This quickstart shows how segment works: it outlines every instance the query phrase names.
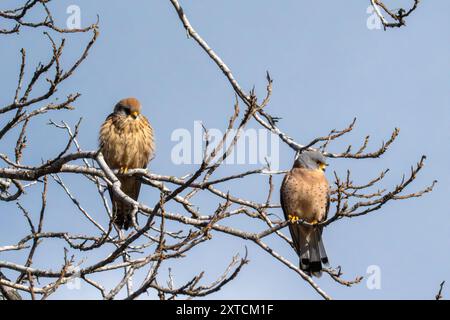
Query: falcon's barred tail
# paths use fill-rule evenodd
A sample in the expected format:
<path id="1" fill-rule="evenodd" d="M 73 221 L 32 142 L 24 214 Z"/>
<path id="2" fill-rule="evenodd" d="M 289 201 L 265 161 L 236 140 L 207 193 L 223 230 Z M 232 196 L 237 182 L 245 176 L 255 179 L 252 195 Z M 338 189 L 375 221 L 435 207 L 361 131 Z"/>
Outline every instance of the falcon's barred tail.
<path id="1" fill-rule="evenodd" d="M 133 207 L 114 195 L 110 187 L 109 191 L 112 203 L 112 208 L 113 220 L 116 225 L 119 229 L 123 229 L 127 230 L 132 224 L 132 217 Z M 121 190 L 126 194 L 135 200 L 138 199 L 141 183 L 139 179 L 134 177 L 123 177 L 119 179 L 121 183 Z"/>
<path id="2" fill-rule="evenodd" d="M 299 226 L 301 229 L 299 233 L 300 237 L 299 241 L 299 245 L 300 269 L 311 275 L 311 274 L 317 277 L 321 276 L 323 265 L 328 265 L 328 259 L 322 239 L 322 227 Z"/>

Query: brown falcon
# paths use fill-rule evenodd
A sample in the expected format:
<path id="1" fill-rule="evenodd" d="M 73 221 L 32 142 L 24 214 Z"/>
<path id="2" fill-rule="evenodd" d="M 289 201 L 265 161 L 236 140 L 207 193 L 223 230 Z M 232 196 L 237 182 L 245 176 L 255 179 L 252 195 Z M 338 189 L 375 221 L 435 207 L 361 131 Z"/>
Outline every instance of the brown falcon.
<path id="1" fill-rule="evenodd" d="M 286 175 L 283 180 L 280 192 L 281 204 L 286 219 L 291 221 L 289 227 L 295 249 L 300 259 L 300 269 L 310 275 L 321 276 L 322 264 L 328 264 L 328 260 L 322 240 L 322 226 L 316 225 L 326 219 L 329 207 L 330 199 L 329 185 L 324 173 L 327 164 L 325 158 L 320 152 L 314 151 L 304 151 L 298 155 L 291 170 Z M 298 223 L 299 220 L 307 222 L 314 225 L 309 226 Z"/>
<path id="2" fill-rule="evenodd" d="M 146 117 L 141 114 L 141 104 L 136 98 L 129 98 L 121 100 L 117 103 L 112 114 L 107 117 L 100 130 L 99 142 L 100 148 L 106 162 L 111 169 L 119 169 L 119 178 L 121 185 L 121 190 L 136 201 L 139 195 L 141 183 L 139 177 L 129 176 L 120 176 L 125 173 L 130 169 L 141 168 L 145 168 L 153 156 L 155 148 L 153 134 L 153 130 Z M 131 223 L 133 207 L 122 201 L 116 196 L 110 188 L 109 192 L 111 197 L 114 222 L 119 228 L 128 229 Z"/>

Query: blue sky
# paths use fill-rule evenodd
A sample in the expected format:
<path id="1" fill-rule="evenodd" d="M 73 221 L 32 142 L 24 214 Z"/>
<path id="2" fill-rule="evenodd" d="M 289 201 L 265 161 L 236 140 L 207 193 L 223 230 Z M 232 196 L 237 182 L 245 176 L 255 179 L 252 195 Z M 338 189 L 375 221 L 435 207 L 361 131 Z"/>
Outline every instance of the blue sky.
<path id="1" fill-rule="evenodd" d="M 243 88 L 249 91 L 254 85 L 259 95 L 265 94 L 265 73 L 268 69 L 274 80 L 273 96 L 266 112 L 282 118 L 278 126 L 298 141 L 304 143 L 335 128 L 343 128 L 356 116 L 358 120 L 355 130 L 341 143 L 332 146 L 331 151 L 343 151 L 347 144 L 359 145 L 368 133 L 371 137 L 371 147 L 375 148 L 389 137 L 394 127 L 401 128 L 400 135 L 387 154 L 378 160 L 330 160 L 329 180 L 333 169 L 342 174 L 348 169 L 352 170 L 355 182 L 365 182 L 385 168 L 391 169 L 382 186 L 393 187 L 425 153 L 428 157 L 426 167 L 408 191 L 416 191 L 439 179 L 434 192 L 421 198 L 387 204 L 382 210 L 364 217 L 341 220 L 324 230 L 324 241 L 333 266 L 341 265 L 347 279 L 365 274 L 368 266 L 377 265 L 381 271 L 381 290 L 368 290 L 365 281 L 352 288 L 341 287 L 325 276 L 318 280 L 319 285 L 333 297 L 339 299 L 433 299 L 440 281 L 450 279 L 450 217 L 447 203 L 450 186 L 448 165 L 450 161 L 449 140 L 450 20 L 446 17 L 450 4 L 444 1 L 422 2 L 419 8 L 407 21 L 407 27 L 386 31 L 368 29 L 366 25 L 368 1 L 347 1 L 344 8 L 338 1 L 196 0 L 181 1 L 186 13 L 197 30 L 230 67 Z M 60 97 L 72 92 L 82 93 L 74 111 L 43 115 L 30 127 L 29 146 L 24 155 L 28 165 L 38 165 L 42 159 L 57 155 L 66 140 L 56 129 L 45 125 L 49 119 L 66 121 L 73 125 L 83 116 L 79 142 L 85 150 L 96 149 L 98 129 L 117 101 L 124 97 L 135 96 L 140 99 L 156 133 L 157 154 L 150 167 L 153 172 L 180 176 L 192 171 L 196 166 L 172 164 L 170 155 L 175 143 L 170 140 L 172 132 L 180 127 L 193 131 L 194 121 L 201 120 L 209 128 L 225 129 L 234 101 L 234 94 L 225 78 L 194 41 L 188 39 L 169 1 L 99 1 L 62 1 L 51 4 L 57 22 L 64 24 L 67 17 L 66 9 L 71 3 L 80 6 L 83 25 L 91 24 L 100 15 L 100 36 L 88 59 L 58 93 Z M 190 256 L 171 264 L 178 283 L 205 269 L 210 280 L 220 274 L 235 252 L 243 253 L 247 244 L 251 261 L 234 282 L 210 298 L 317 299 L 318 295 L 295 274 L 258 248 L 241 240 L 218 234 L 210 243 L 197 247 Z M 21 46 L 27 49 L 30 66 L 47 57 L 50 50 L 42 33 L 35 31 L 2 38 L 0 68 L 1 106 L 9 102 L 16 84 Z M 69 229 L 75 232 L 86 225 L 55 184 L 50 189 L 47 230 Z M 1 204 L 0 245 L 16 241 L 24 235 L 25 223 L 13 204 Z M 97 217 L 102 217 L 101 207 L 95 194 L 85 180 L 75 177 L 63 176 L 84 206 Z M 262 201 L 266 195 L 265 177 L 254 177 L 245 182 L 226 185 L 234 194 Z M 37 252 L 36 266 L 62 265 L 62 244 L 55 241 Z M 87 35 L 80 37 L 69 37 L 64 62 L 74 61 L 88 39 Z M 96 298 L 95 292 L 83 285 L 83 290 L 61 290 L 55 298 Z M 22 200 L 37 219 L 39 191 L 38 186 Z M 288 147 L 280 146 L 280 168 L 289 169 L 294 155 Z M 294 251 L 278 239 L 269 241 L 283 255 L 293 261 L 297 261 Z M 219 171 L 219 175 L 240 172 L 256 166 L 229 165 Z M 157 194 L 145 187 L 140 198 L 146 205 L 155 203 Z M 17 132 L 0 141 L 0 150 L 9 154 Z M 214 208 L 218 202 L 206 196 L 201 202 L 205 207 Z M 0 259 L 22 260 L 16 254 L 0 254 Z M 235 223 L 243 228 L 253 229 L 248 220 L 239 220 Z M 276 177 L 275 182 L 279 188 L 281 177 Z M 281 215 L 280 209 L 272 212 Z"/>

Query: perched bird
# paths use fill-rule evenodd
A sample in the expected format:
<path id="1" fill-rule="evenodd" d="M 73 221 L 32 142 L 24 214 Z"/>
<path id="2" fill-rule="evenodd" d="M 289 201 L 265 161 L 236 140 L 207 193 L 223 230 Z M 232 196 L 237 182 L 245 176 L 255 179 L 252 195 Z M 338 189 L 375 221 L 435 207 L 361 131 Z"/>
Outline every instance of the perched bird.
<path id="1" fill-rule="evenodd" d="M 146 117 L 141 114 L 141 103 L 135 98 L 128 98 L 122 100 L 117 103 L 112 114 L 107 117 L 100 130 L 99 141 L 99 146 L 107 164 L 112 169 L 118 169 L 120 174 L 124 174 L 130 169 L 141 168 L 145 168 L 154 155 L 155 146 L 154 141 L 153 130 Z M 128 229 L 131 223 L 133 207 L 120 200 L 120 198 L 116 197 L 110 187 L 109 191 L 112 203 L 112 209 L 114 221 L 118 228 Z M 139 177 L 129 176 L 118 176 L 121 183 L 121 190 L 126 194 L 137 201 L 139 195 L 141 183 Z"/>
<path id="2" fill-rule="evenodd" d="M 283 180 L 280 192 L 281 204 L 285 217 L 291 222 L 289 227 L 295 249 L 300 259 L 300 269 L 310 275 L 321 276 L 322 264 L 328 264 L 328 260 L 322 240 L 322 227 L 316 224 L 325 220 L 329 209 L 330 199 L 330 194 L 329 185 L 324 173 L 327 164 L 324 156 L 319 151 L 304 151 L 297 156 L 292 169 L 286 175 Z M 315 226 L 308 226 L 297 223 L 298 219 L 304 221 L 314 225 Z"/>

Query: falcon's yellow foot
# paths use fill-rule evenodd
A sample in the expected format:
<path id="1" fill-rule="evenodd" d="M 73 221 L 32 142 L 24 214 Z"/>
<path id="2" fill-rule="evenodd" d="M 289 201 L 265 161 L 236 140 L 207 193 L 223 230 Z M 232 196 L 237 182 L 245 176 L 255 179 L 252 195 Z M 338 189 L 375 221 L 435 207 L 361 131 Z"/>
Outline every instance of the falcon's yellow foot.
<path id="1" fill-rule="evenodd" d="M 126 174 L 128 171 L 128 167 L 121 167 L 119 170 L 119 174 Z"/>
<path id="2" fill-rule="evenodd" d="M 295 223 L 300 220 L 298 216 L 288 215 L 288 219 L 291 223 Z"/>
<path id="3" fill-rule="evenodd" d="M 320 222 L 319 221 L 315 219 L 311 221 L 310 224 L 315 225 L 316 225 Z"/>

